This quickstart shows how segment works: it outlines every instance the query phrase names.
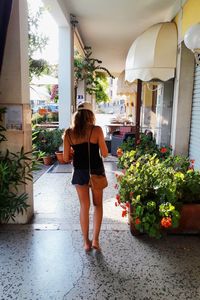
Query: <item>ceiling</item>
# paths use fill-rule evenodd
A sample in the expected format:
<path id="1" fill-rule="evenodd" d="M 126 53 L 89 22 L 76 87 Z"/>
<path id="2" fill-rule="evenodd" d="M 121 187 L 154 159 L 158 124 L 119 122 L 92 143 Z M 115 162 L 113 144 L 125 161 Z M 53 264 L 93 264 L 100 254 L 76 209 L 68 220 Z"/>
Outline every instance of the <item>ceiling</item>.
<path id="1" fill-rule="evenodd" d="M 102 66 L 106 67 L 114 74 L 120 73 L 125 67 L 125 62 L 128 51 L 133 41 L 144 31 L 154 24 L 161 22 L 171 21 L 180 9 L 185 0 L 58 0 L 62 3 L 61 7 L 65 7 L 68 13 L 75 15 L 79 23 L 78 26 L 78 30 L 83 41 L 86 46 L 92 46 L 93 57 L 102 60 Z"/>

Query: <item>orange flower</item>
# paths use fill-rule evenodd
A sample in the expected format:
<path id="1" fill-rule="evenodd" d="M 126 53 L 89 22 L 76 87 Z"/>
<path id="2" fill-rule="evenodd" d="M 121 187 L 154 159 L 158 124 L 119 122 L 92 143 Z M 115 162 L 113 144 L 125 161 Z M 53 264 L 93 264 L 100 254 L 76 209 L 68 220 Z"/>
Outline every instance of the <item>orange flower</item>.
<path id="1" fill-rule="evenodd" d="M 117 156 L 120 157 L 123 155 L 123 152 L 121 148 L 118 148 L 117 151 Z"/>
<path id="2" fill-rule="evenodd" d="M 139 225 L 141 223 L 140 218 L 136 218 L 135 223 L 137 225 Z"/>
<path id="3" fill-rule="evenodd" d="M 192 159 L 190 160 L 191 164 L 194 164 L 195 161 L 196 160 Z"/>
<path id="4" fill-rule="evenodd" d="M 161 225 L 166 228 L 173 226 L 172 225 L 172 221 L 171 217 L 163 217 L 161 221 Z"/>
<path id="5" fill-rule="evenodd" d="M 166 153 L 167 152 L 167 148 L 163 147 L 160 149 L 161 154 L 162 153 Z"/>

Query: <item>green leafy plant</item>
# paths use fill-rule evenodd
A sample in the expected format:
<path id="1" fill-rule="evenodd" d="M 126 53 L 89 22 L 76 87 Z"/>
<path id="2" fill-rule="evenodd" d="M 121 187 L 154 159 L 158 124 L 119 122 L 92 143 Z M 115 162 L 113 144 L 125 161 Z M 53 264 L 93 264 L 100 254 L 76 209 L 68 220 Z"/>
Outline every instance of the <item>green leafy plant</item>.
<path id="1" fill-rule="evenodd" d="M 16 213 L 24 213 L 28 206 L 27 203 L 28 195 L 25 193 L 20 193 L 19 191 L 21 184 L 25 184 L 32 179 L 32 171 L 39 169 L 37 160 L 32 160 L 31 156 L 31 152 L 24 152 L 23 146 L 20 151 L 16 153 L 10 152 L 8 149 L 4 151 L 0 151 L 0 223 L 4 222 L 8 222 L 10 219 L 15 220 Z M 5 134 L 5 129 L 0 125 L 1 134 L 0 139 L 0 143 L 6 140 Z"/>
<path id="2" fill-rule="evenodd" d="M 172 150 L 170 146 L 167 146 L 157 147 L 155 139 L 152 139 L 151 136 L 141 133 L 140 135 L 140 139 L 136 141 L 135 142 L 135 138 L 128 138 L 127 141 L 123 142 L 121 146 L 119 147 L 117 151 L 118 159 L 118 168 L 125 169 L 127 168 L 135 161 L 140 157 L 146 154 L 152 155 L 156 154 L 158 159 L 160 160 L 164 160 L 168 158 L 171 154 Z M 169 163 L 170 165 L 170 160 Z"/>
<path id="3" fill-rule="evenodd" d="M 48 43 L 48 37 L 41 34 L 38 30 L 41 18 L 45 9 L 43 6 L 38 7 L 37 11 L 33 11 L 31 8 L 31 3 L 32 2 L 28 1 L 28 35 L 29 43 L 28 48 L 29 62 L 29 71 L 30 81 L 34 75 L 39 76 L 42 74 L 46 74 L 50 71 L 50 67 L 47 61 L 43 59 L 36 59 L 34 58 L 34 54 L 39 51 L 41 52 L 45 48 Z"/>
<path id="4" fill-rule="evenodd" d="M 158 238 L 162 236 L 163 231 L 167 228 L 175 228 L 179 225 L 180 213 L 180 208 L 183 203 L 193 202 L 200 203 L 200 171 L 194 171 L 190 166 L 189 159 L 180 156 L 176 156 L 165 161 L 161 160 L 156 154 L 152 155 L 147 154 L 138 158 L 134 163 L 130 163 L 125 172 L 117 175 L 117 187 L 119 190 L 116 199 L 116 206 L 120 205 L 123 210 L 121 215 L 125 216 L 130 204 L 133 211 L 132 217 L 135 227 L 141 232 L 145 232 L 150 236 Z M 132 153 L 132 157 L 135 158 L 135 153 Z"/>
<path id="5" fill-rule="evenodd" d="M 40 151 L 46 155 L 54 155 L 57 150 L 58 152 L 59 147 L 62 144 L 63 140 L 62 141 L 63 130 L 59 129 L 35 129 L 37 130 L 33 131 L 33 144 L 36 151 Z"/>
<path id="6" fill-rule="evenodd" d="M 107 77 L 106 77 L 105 73 L 107 73 L 109 77 L 114 78 L 114 77 L 109 71 L 109 70 L 104 67 L 101 66 L 102 61 L 99 60 L 91 57 L 92 54 L 91 47 L 85 47 L 84 51 L 85 53 L 84 57 L 82 56 L 76 51 L 74 57 L 74 73 L 75 93 L 76 91 L 78 86 L 78 82 L 84 80 L 85 80 L 86 88 L 86 92 L 91 95 L 95 95 L 96 101 L 97 103 L 100 102 L 104 101 L 105 102 L 109 101 L 109 98 L 106 92 L 106 91 L 108 87 Z"/>

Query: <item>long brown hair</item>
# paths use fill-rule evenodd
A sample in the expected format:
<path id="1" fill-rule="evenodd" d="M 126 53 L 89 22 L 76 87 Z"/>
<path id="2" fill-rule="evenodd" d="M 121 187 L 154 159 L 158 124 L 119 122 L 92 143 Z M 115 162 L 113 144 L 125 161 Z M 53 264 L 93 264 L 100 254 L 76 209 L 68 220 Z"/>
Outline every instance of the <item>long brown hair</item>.
<path id="1" fill-rule="evenodd" d="M 72 129 L 74 134 L 76 138 L 80 138 L 86 136 L 88 127 L 91 125 L 95 125 L 95 116 L 93 112 L 89 110 L 84 109 L 84 110 L 77 111 L 74 115 L 73 120 Z"/>

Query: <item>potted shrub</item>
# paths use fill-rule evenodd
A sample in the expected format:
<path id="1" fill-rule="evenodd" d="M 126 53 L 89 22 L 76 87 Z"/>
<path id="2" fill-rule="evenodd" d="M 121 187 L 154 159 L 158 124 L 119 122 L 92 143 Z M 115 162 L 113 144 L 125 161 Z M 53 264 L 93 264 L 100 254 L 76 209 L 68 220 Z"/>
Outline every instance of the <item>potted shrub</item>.
<path id="1" fill-rule="evenodd" d="M 52 164 L 55 156 L 55 152 L 58 151 L 59 147 L 62 143 L 62 138 L 63 130 L 57 129 L 37 129 L 37 130 L 33 132 L 34 137 L 33 140 L 34 146 L 37 151 L 40 151 L 44 153 L 44 155 L 43 159 L 45 164 L 50 165 Z"/>
<path id="2" fill-rule="evenodd" d="M 188 158 L 178 156 L 170 157 L 163 161 L 156 155 L 144 155 L 138 158 L 137 160 L 130 164 L 125 173 L 117 174 L 117 178 L 119 191 L 116 198 L 116 206 L 120 205 L 123 209 L 122 214 L 124 217 L 130 211 L 130 222 L 132 234 L 146 233 L 150 236 L 158 238 L 162 236 L 165 231 L 173 230 L 177 232 L 183 231 L 200 230 L 200 172 L 193 170 L 193 166 Z M 194 204 L 196 208 L 194 209 Z"/>
<path id="3" fill-rule="evenodd" d="M 27 193 L 20 193 L 19 190 L 21 184 L 26 184 L 28 180 L 32 180 L 32 171 L 38 170 L 38 164 L 37 160 L 33 159 L 30 152 L 25 152 L 22 146 L 21 151 L 14 153 L 10 152 L 9 149 L 3 150 L 5 151 L 0 151 L 0 223 L 7 223 L 11 218 L 14 222 L 16 214 L 21 213 L 23 214 L 28 207 L 27 201 L 28 197 Z M 4 134 L 6 130 L 3 126 L 0 125 L 0 143 L 7 140 Z M 0 109 L 0 114 L 5 112 L 5 110 Z"/>
<path id="4" fill-rule="evenodd" d="M 65 161 L 63 159 L 63 150 L 60 150 L 61 145 L 62 147 L 63 142 L 62 135 L 63 137 L 64 130 L 57 129 L 55 130 L 54 131 L 54 143 L 56 147 L 56 149 L 55 154 L 57 159 L 60 164 L 65 164 Z"/>

